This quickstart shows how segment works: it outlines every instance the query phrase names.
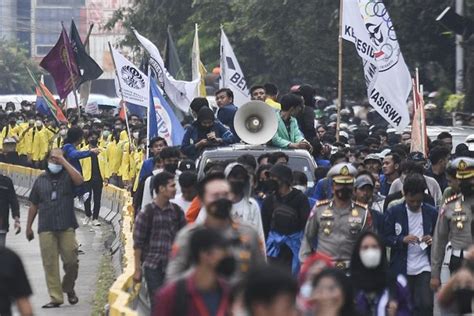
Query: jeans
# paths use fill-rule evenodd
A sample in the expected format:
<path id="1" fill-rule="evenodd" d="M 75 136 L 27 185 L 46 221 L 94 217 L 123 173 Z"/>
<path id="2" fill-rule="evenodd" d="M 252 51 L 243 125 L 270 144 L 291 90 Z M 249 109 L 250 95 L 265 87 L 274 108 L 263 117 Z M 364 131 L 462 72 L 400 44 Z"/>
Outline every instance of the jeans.
<path id="1" fill-rule="evenodd" d="M 410 291 L 410 295 L 413 303 L 414 311 L 413 316 L 429 316 L 433 315 L 433 297 L 434 295 L 430 287 L 431 273 L 426 271 L 416 275 L 407 275 L 408 284 Z"/>
<path id="2" fill-rule="evenodd" d="M 6 231 L 0 231 L 0 248 L 5 247 L 6 243 Z"/>
<path id="3" fill-rule="evenodd" d="M 85 213 L 88 218 L 92 215 L 93 220 L 94 219 L 98 219 L 100 209 L 101 205 L 101 198 L 102 194 L 103 182 L 101 181 L 88 181 L 84 183 L 84 186 L 86 190 L 90 194 L 87 200 L 84 201 Z M 93 202 L 94 204 L 93 209 L 93 213 L 91 214 L 91 205 L 92 195 L 93 197 Z"/>
<path id="4" fill-rule="evenodd" d="M 153 305 L 154 297 L 155 292 L 163 285 L 165 276 L 165 271 L 164 267 L 151 268 L 145 267 L 144 268 L 144 276 L 148 291 L 151 304 Z"/>

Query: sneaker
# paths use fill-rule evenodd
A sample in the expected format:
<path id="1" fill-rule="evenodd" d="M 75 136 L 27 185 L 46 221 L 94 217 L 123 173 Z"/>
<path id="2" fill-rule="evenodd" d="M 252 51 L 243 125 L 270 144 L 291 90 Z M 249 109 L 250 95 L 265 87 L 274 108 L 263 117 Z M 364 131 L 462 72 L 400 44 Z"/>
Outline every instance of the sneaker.
<path id="1" fill-rule="evenodd" d="M 85 216 L 82 221 L 83 225 L 84 226 L 88 225 L 89 223 L 90 225 L 91 219 L 92 218 Z"/>
<path id="2" fill-rule="evenodd" d="M 92 225 L 95 226 L 101 226 L 101 223 L 96 219 L 95 218 L 92 222 Z"/>

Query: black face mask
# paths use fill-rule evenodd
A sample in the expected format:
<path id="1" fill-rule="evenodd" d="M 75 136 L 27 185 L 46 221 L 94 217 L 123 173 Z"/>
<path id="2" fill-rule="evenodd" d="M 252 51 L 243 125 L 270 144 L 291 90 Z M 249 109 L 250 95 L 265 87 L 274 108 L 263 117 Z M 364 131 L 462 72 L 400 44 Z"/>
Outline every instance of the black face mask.
<path id="1" fill-rule="evenodd" d="M 232 207 L 232 203 L 229 199 L 223 198 L 222 198 L 215 201 L 208 206 L 208 214 L 210 214 L 214 217 L 218 219 L 225 220 L 230 218 L 230 214 Z"/>
<path id="2" fill-rule="evenodd" d="M 335 190 L 334 194 L 340 199 L 344 201 L 350 200 L 352 196 L 352 188 L 348 187 L 343 187 L 342 189 L 336 190 Z"/>
<path id="3" fill-rule="evenodd" d="M 279 185 L 278 181 L 271 179 L 270 179 L 262 182 L 262 191 L 266 193 L 278 192 Z"/>
<path id="4" fill-rule="evenodd" d="M 178 163 L 173 163 L 169 164 L 164 164 L 164 170 L 173 174 L 175 174 L 176 171 L 178 167 Z"/>
<path id="5" fill-rule="evenodd" d="M 95 139 L 92 139 L 89 141 L 90 147 L 97 147 L 98 143 L 99 142 Z"/>
<path id="6" fill-rule="evenodd" d="M 467 197 L 472 196 L 474 195 L 474 188 L 473 184 L 472 184 L 468 181 L 461 181 L 460 185 L 460 189 L 462 194 Z"/>
<path id="7" fill-rule="evenodd" d="M 215 269 L 218 274 L 222 276 L 227 278 L 231 276 L 236 271 L 237 265 L 236 259 L 232 256 L 227 256 L 222 259 L 218 264 Z"/>
<path id="8" fill-rule="evenodd" d="M 230 187 L 231 187 L 231 191 L 236 195 L 242 195 L 244 190 L 245 185 L 245 181 L 229 181 Z"/>

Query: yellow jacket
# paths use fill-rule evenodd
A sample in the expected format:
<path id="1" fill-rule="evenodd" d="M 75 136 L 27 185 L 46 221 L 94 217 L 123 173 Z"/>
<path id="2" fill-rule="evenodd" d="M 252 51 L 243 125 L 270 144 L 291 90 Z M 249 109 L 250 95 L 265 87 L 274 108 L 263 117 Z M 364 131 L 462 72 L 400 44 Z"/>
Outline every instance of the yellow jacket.
<path id="1" fill-rule="evenodd" d="M 88 158 L 80 159 L 80 162 L 82 170 L 82 176 L 83 174 L 84 181 L 89 181 L 91 180 L 92 172 L 92 164 L 91 159 L 89 156 Z M 99 168 L 101 175 L 102 179 L 105 179 L 105 175 L 107 174 L 107 165 L 106 152 L 102 149 L 97 157 L 98 159 Z M 89 145 L 87 145 L 80 150 L 89 150 Z"/>
<path id="2" fill-rule="evenodd" d="M 58 148 L 62 148 L 64 144 L 64 139 L 62 137 L 58 135 L 58 136 L 50 140 L 50 144 L 52 149 Z"/>
<path id="3" fill-rule="evenodd" d="M 39 131 L 36 126 L 35 128 L 29 131 L 32 135 L 31 156 L 32 161 L 41 161 L 45 158 L 49 148 L 49 131 L 44 127 Z"/>
<path id="4" fill-rule="evenodd" d="M 26 155 L 27 153 L 27 149 L 25 145 L 25 141 L 26 141 L 25 137 L 22 137 L 23 132 L 28 128 L 29 124 L 27 123 L 21 123 L 14 128 L 14 133 L 17 135 L 18 139 L 16 150 L 19 156 L 20 155 Z"/>
<path id="5" fill-rule="evenodd" d="M 12 128 L 9 124 L 3 128 L 0 134 L 0 150 L 4 149 L 3 148 L 3 143 L 5 138 L 10 138 L 14 137 L 17 138 L 18 136 L 16 132 L 15 131 L 15 126 Z"/>
<path id="6" fill-rule="evenodd" d="M 113 174 L 121 176 L 120 172 L 121 170 L 124 142 L 111 141 L 107 146 L 105 153 L 106 153 L 107 168 L 107 172 L 105 177 L 106 179 L 110 178 Z"/>
<path id="7" fill-rule="evenodd" d="M 281 110 L 281 104 L 269 98 L 268 97 L 265 101 L 265 103 L 277 110 Z"/>

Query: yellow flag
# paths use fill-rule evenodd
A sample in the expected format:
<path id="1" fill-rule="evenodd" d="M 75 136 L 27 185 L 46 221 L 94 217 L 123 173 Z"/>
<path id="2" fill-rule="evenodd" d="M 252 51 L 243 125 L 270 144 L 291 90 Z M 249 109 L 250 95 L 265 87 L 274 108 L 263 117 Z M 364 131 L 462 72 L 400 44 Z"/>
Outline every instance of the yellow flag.
<path id="1" fill-rule="evenodd" d="M 198 87 L 198 96 L 202 97 L 206 97 L 206 92 L 205 79 L 207 71 L 200 59 L 199 39 L 198 34 L 198 26 L 199 25 L 195 24 L 195 33 L 193 45 L 192 50 L 192 81 L 200 77 L 200 83 Z"/>

